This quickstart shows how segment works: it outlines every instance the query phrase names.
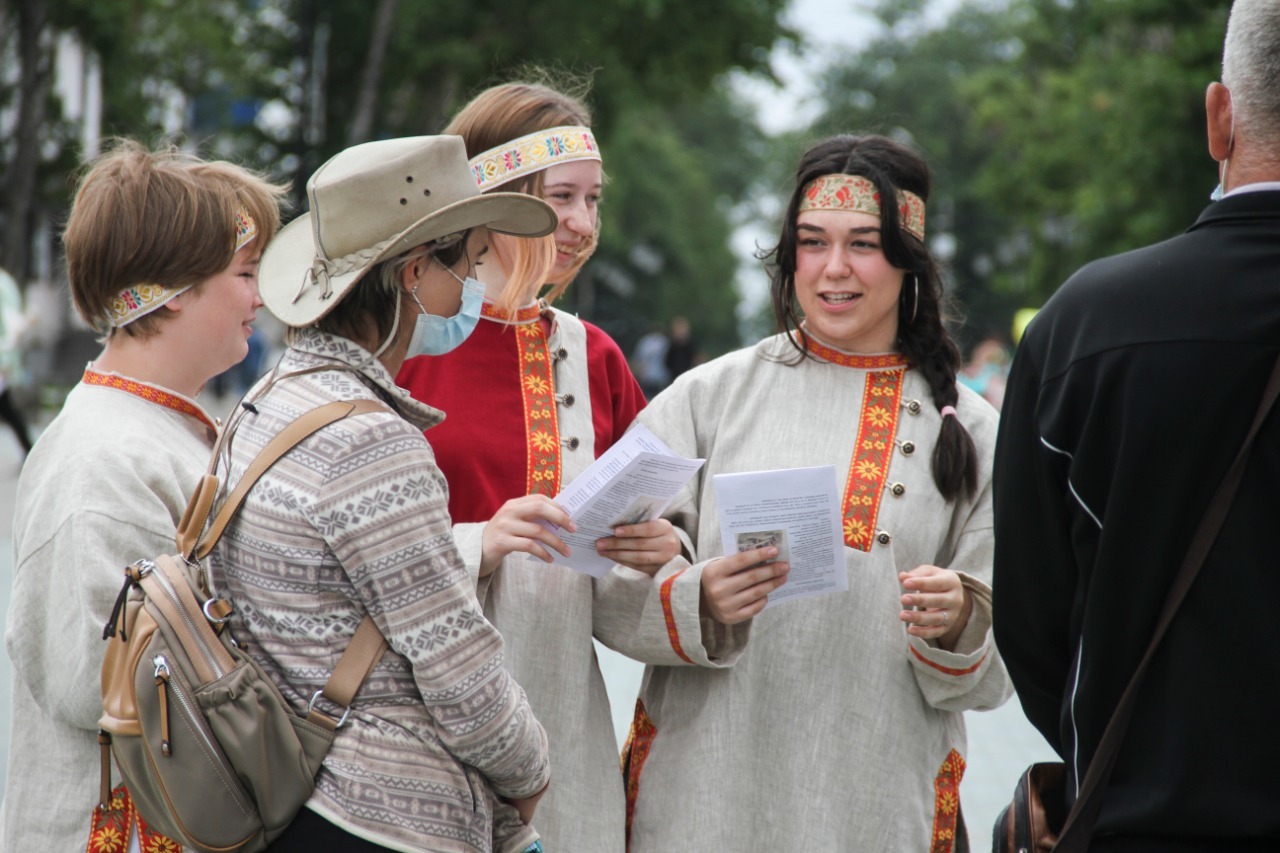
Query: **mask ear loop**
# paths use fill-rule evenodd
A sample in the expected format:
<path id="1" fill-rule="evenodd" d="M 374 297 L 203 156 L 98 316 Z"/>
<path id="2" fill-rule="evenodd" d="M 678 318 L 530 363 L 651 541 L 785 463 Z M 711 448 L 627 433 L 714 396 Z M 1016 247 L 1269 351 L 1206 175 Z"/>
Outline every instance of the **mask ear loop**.
<path id="1" fill-rule="evenodd" d="M 1234 145 L 1234 128 L 1235 120 L 1234 107 L 1232 106 L 1231 124 L 1229 134 L 1228 149 L 1228 153 L 1219 164 L 1219 184 L 1211 195 L 1211 200 L 1215 201 L 1219 200 L 1224 196 L 1225 190 L 1225 179 Z M 1228 89 L 1228 95 L 1230 98 L 1230 90 Z"/>

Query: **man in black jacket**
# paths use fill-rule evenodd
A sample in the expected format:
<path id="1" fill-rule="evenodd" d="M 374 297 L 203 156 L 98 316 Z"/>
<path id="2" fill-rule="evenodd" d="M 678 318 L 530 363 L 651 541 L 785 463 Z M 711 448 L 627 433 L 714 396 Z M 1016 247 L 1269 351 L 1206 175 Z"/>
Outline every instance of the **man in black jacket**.
<path id="1" fill-rule="evenodd" d="M 1027 329 L 1009 377 L 996 457 L 995 635 L 1027 716 L 1070 766 L 1069 799 L 1073 798 L 1120 696 L 1148 645 L 1164 598 L 1211 498 L 1244 438 L 1280 349 L 1280 4 L 1274 0 L 1236 0 L 1228 26 L 1221 83 L 1210 84 L 1206 96 L 1209 152 L 1217 162 L 1225 197 L 1209 205 L 1188 232 L 1169 241 L 1086 265 L 1061 288 Z M 1280 714 L 1271 696 L 1280 679 L 1280 535 L 1280 411 L 1264 422 L 1236 499 L 1214 546 L 1146 674 L 1095 826 L 1093 851 L 1200 851 L 1280 849 Z"/>

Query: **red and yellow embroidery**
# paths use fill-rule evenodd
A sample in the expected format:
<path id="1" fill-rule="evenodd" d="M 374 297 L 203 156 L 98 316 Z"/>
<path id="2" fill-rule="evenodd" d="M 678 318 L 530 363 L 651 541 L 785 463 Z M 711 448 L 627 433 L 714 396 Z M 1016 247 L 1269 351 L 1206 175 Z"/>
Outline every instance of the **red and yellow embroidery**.
<path id="1" fill-rule="evenodd" d="M 942 764 L 935 779 L 935 813 L 932 834 L 931 853 L 951 853 L 954 849 L 960 805 L 960 785 L 966 766 L 965 761 L 956 750 L 952 748 Z"/>
<path id="2" fill-rule="evenodd" d="M 908 365 L 905 357 L 899 354 L 893 353 L 874 355 L 862 355 L 846 354 L 820 343 L 811 336 L 805 336 L 806 351 L 828 362 L 842 366 L 866 370 L 880 370 L 894 368 L 904 368 Z"/>
<path id="3" fill-rule="evenodd" d="M 918 650 L 914 646 L 908 645 L 909 650 L 919 661 L 932 668 L 946 675 L 959 677 L 970 674 L 977 671 L 985 661 L 988 653 L 984 653 L 982 658 L 975 664 L 969 667 L 963 668 L 957 668 L 947 667 L 932 661 L 927 658 Z"/>
<path id="4" fill-rule="evenodd" d="M 530 323 L 539 318 L 541 311 L 541 305 L 537 303 L 521 307 L 512 311 L 502 309 L 488 302 L 483 302 L 481 309 L 482 316 L 491 319 L 508 323 Z"/>
<path id="5" fill-rule="evenodd" d="M 641 773 L 656 734 L 656 728 L 648 716 L 642 701 L 638 699 L 633 720 L 627 740 L 622 752 L 621 764 L 626 790 L 626 836 L 628 850 Z"/>
<path id="6" fill-rule="evenodd" d="M 149 829 L 133 803 L 132 798 L 123 784 L 112 791 L 110 801 L 105 808 L 101 806 L 95 807 L 91 816 L 90 836 L 86 848 L 86 853 L 125 853 L 132 829 L 136 826 L 140 850 L 144 853 L 177 853 L 182 849 L 178 843 L 161 834 Z"/>
<path id="7" fill-rule="evenodd" d="M 216 432 L 217 426 L 202 409 L 187 399 L 161 389 L 120 376 L 99 373 L 87 368 L 82 378 L 83 384 L 114 388 L 197 419 Z"/>
<path id="8" fill-rule="evenodd" d="M 887 480 L 896 431 L 905 368 L 868 372 L 861 411 L 861 419 L 848 474 L 843 504 L 843 534 L 848 546 L 864 551 L 870 551 L 882 497 Z"/>
<path id="9" fill-rule="evenodd" d="M 674 581 L 686 570 L 682 569 L 664 581 L 660 588 L 660 598 L 670 642 L 675 653 L 683 660 L 692 664 L 693 662 L 683 650 L 679 637 L 676 619 L 671 600 Z"/>
<path id="10" fill-rule="evenodd" d="M 553 496 L 560 492 L 561 472 L 561 448 L 552 364 L 546 334 L 541 323 L 519 321 L 515 328 L 519 361 L 519 373 L 525 420 L 527 447 L 527 478 L 526 493 Z"/>
<path id="11" fill-rule="evenodd" d="M 845 541 L 851 547 L 864 551 L 870 551 L 894 445 L 904 376 L 908 365 L 905 357 L 894 353 L 867 356 L 842 353 L 807 336 L 804 340 L 808 352 L 832 364 L 868 371 L 861 413 L 861 421 L 850 464 L 843 505 L 842 527 Z"/>

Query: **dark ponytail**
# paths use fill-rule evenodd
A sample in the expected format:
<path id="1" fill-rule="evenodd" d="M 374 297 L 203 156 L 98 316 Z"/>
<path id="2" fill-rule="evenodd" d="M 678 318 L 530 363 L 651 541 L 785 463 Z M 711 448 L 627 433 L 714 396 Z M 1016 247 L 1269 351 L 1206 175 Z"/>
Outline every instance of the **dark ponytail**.
<path id="1" fill-rule="evenodd" d="M 882 198 L 895 198 L 898 189 L 909 191 L 928 202 L 930 178 L 927 162 L 913 149 L 888 137 L 840 135 L 817 143 L 804 154 L 797 169 L 795 186 L 787 206 L 779 243 L 761 256 L 770 272 L 772 300 L 778 331 L 786 333 L 797 351 L 796 365 L 807 356 L 794 281 L 797 242 L 796 225 L 803 189 L 822 175 L 841 173 L 866 177 L 876 185 Z M 959 349 L 945 328 L 943 277 L 923 241 L 901 229 L 897 204 L 882 206 L 881 244 L 888 263 L 906 272 L 899 301 L 898 334 L 899 351 L 928 382 L 936 409 L 955 406 L 959 398 L 955 378 L 962 363 Z M 970 435 L 955 416 L 944 415 L 930 468 L 936 485 L 947 502 L 976 494 L 978 478 L 977 450 Z"/>

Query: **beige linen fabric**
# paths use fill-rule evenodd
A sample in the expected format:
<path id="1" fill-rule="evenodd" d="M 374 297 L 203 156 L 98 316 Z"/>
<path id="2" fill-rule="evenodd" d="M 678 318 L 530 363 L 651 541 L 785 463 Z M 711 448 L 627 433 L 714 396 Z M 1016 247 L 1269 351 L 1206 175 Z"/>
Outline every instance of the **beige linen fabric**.
<path id="1" fill-rule="evenodd" d="M 41 437 L 24 465 L 18 484 L 14 531 L 14 574 L 5 640 L 14 673 L 9 764 L 0 824 L 0 851 L 39 850 L 80 853 L 88 842 L 91 813 L 99 798 L 100 751 L 96 739 L 101 708 L 100 673 L 106 646 L 101 634 L 123 581 L 123 568 L 134 560 L 174 551 L 174 533 L 189 496 L 207 465 L 212 444 L 211 430 L 197 419 L 117 389 L 79 384 L 69 394 L 62 410 Z"/>
<path id="2" fill-rule="evenodd" d="M 961 387 L 958 416 L 975 440 L 980 458 L 980 487 L 976 499 L 947 505 L 932 482 L 930 460 L 940 421 L 923 377 L 906 372 L 896 439 L 915 442 L 914 453 L 893 452 L 886 482 L 905 486 L 901 497 L 884 492 L 876 526 L 892 538 L 866 552 L 846 547 L 849 591 L 781 603 L 753 619 L 750 643 L 734 667 L 721 670 L 650 667 L 641 696 L 657 732 L 639 781 L 631 853 L 723 851 L 920 851 L 936 849 L 932 831 L 948 782 L 939 778 L 952 750 L 965 756 L 964 710 L 996 707 L 1010 695 L 1010 684 L 991 641 L 989 584 L 992 552 L 991 465 L 998 416 L 987 403 Z M 703 561 L 722 553 L 712 478 L 717 473 L 835 464 L 842 493 L 859 424 L 867 371 L 811 360 L 793 367 L 768 359 L 796 355 L 784 339 L 775 337 L 690 371 L 651 403 L 638 418 L 682 455 L 707 457 L 707 463 L 674 507 L 673 520 L 689 533 Z M 908 636 L 900 620 L 898 572 L 925 563 L 959 570 L 974 596 L 973 616 L 954 654 Z M 696 585 L 702 563 L 678 578 L 677 585 Z M 918 415 L 907 410 L 910 399 L 922 402 Z"/>
<path id="3" fill-rule="evenodd" d="M 660 599 L 661 583 L 687 565 L 682 558 L 672 562 L 656 581 L 643 573 L 620 566 L 601 580 L 521 554 L 514 554 L 479 584 L 485 613 L 506 639 L 506 665 L 527 693 L 536 715 L 546 728 L 553 767 L 554 782 L 541 803 L 535 820 L 548 853 L 621 853 L 625 848 L 625 798 L 609 702 L 591 639 L 593 635 L 609 647 L 643 661 L 679 665 L 685 663 L 674 651 L 667 628 L 668 613 L 676 626 L 683 652 L 695 663 L 712 667 L 730 664 L 739 654 L 746 632 L 709 631 L 704 645 L 696 589 L 664 608 Z M 579 438 L 576 450 L 562 443 L 563 483 L 567 484 L 596 459 L 588 383 L 585 328 L 578 319 L 557 309 L 548 349 L 567 351 L 556 367 L 557 395 L 573 395 L 575 404 L 558 408 L 561 438 Z M 455 538 L 474 580 L 477 576 L 484 523 L 454 525 Z"/>

